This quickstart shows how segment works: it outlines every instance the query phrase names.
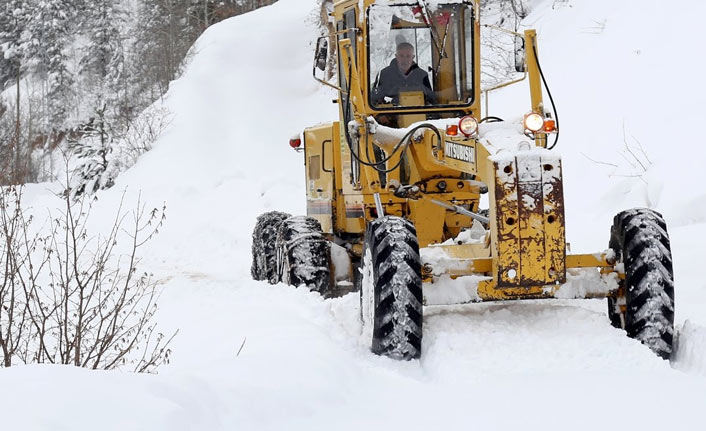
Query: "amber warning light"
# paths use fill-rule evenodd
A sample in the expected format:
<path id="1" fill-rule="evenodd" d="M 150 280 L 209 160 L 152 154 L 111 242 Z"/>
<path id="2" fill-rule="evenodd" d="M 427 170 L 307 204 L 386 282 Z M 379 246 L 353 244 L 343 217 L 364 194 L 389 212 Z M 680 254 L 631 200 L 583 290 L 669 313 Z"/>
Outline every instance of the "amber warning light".
<path id="1" fill-rule="evenodd" d="M 555 120 L 550 118 L 546 118 L 544 122 L 544 131 L 547 132 L 555 132 L 556 130 L 556 124 Z"/>

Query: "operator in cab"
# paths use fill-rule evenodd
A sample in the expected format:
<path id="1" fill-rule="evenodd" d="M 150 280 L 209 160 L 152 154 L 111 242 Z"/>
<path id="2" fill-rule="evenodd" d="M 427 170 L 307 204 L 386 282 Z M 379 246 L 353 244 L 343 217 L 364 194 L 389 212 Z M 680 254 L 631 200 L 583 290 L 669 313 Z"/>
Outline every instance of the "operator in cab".
<path id="1" fill-rule="evenodd" d="M 382 69 L 379 74 L 373 87 L 372 97 L 372 101 L 374 105 L 389 103 L 395 105 L 399 105 L 399 96 L 400 92 L 412 91 L 423 91 L 426 104 L 435 104 L 435 97 L 427 73 L 418 66 L 414 61 L 414 48 L 409 42 L 402 42 L 397 45 L 395 57 L 388 66 Z"/>

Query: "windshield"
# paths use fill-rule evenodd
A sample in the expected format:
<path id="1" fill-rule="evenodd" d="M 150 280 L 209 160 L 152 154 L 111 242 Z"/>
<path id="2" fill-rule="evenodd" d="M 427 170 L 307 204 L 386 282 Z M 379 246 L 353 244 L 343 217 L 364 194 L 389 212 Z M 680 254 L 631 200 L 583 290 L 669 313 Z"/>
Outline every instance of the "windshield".
<path id="1" fill-rule="evenodd" d="M 466 106 L 473 102 L 473 34 L 472 7 L 461 4 L 436 5 L 432 8 L 422 8 L 419 4 L 399 5 L 383 5 L 375 4 L 368 9 L 368 23 L 369 87 L 368 96 L 372 106 L 379 109 L 396 109 L 400 107 L 445 106 Z"/>

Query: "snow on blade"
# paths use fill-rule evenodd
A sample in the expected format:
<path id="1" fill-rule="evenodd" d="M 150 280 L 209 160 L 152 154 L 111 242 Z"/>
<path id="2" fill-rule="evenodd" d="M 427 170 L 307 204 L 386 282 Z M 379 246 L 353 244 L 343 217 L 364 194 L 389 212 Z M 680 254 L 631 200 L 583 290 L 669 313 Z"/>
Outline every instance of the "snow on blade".
<path id="1" fill-rule="evenodd" d="M 596 268 L 578 269 L 567 269 L 567 282 L 560 287 L 555 293 L 555 298 L 566 299 L 585 298 L 594 295 L 606 294 L 610 292 L 618 289 L 618 279 L 617 274 L 613 273 L 603 275 Z"/>

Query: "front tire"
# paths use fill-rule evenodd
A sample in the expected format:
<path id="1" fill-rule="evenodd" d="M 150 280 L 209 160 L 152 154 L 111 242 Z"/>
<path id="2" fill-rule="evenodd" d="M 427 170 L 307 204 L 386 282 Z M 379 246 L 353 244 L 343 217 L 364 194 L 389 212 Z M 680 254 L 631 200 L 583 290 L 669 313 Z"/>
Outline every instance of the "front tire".
<path id="1" fill-rule="evenodd" d="M 361 310 L 364 336 L 371 338 L 371 349 L 373 353 L 403 360 L 418 359 L 421 355 L 423 308 L 421 265 L 416 230 L 411 222 L 402 218 L 391 216 L 386 216 L 369 223 L 366 230 L 362 267 Z"/>
<path id="2" fill-rule="evenodd" d="M 324 236 L 319 222 L 314 218 L 303 216 L 297 216 L 286 219 L 281 223 L 276 241 L 277 255 L 277 272 L 281 281 L 287 284 L 295 286 L 304 285 L 326 297 L 330 296 L 332 283 L 330 248 L 330 244 Z"/>
<path id="3" fill-rule="evenodd" d="M 649 209 L 640 208 L 620 212 L 614 219 L 609 247 L 615 252 L 619 262 L 624 263 L 625 279 L 622 283 L 619 296 L 608 300 L 608 313 L 613 326 L 625 329 L 629 337 L 639 340 L 662 358 L 669 359 L 673 349 L 674 317 L 674 292 L 672 258 L 666 225 L 660 213 Z"/>

